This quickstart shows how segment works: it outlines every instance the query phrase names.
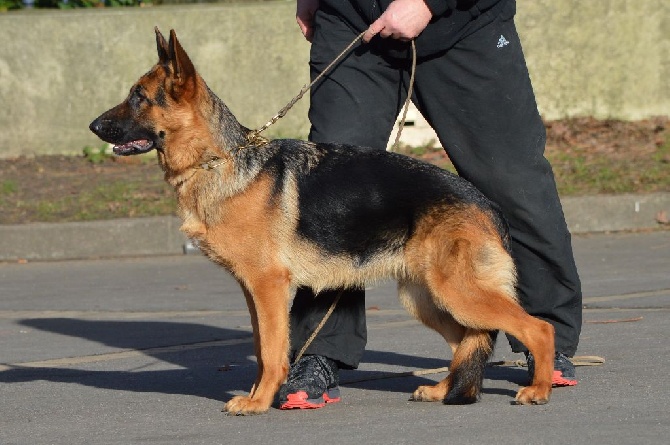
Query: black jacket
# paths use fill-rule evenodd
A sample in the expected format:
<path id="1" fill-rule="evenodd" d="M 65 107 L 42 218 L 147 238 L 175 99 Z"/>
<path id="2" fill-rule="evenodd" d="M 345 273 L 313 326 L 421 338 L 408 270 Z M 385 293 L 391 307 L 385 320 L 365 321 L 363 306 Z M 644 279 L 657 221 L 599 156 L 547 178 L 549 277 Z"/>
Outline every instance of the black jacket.
<path id="1" fill-rule="evenodd" d="M 433 14 L 433 18 L 427 27 L 416 39 L 417 52 L 419 57 L 427 57 L 440 54 L 447 50 L 460 39 L 491 21 L 504 6 L 515 8 L 515 0 L 424 0 Z M 359 33 L 367 29 L 370 24 L 375 21 L 393 0 L 321 0 L 320 7 L 326 12 L 337 14 L 355 30 Z M 376 46 L 382 48 L 391 56 L 400 57 L 406 57 L 408 44 L 404 42 L 385 40 L 376 37 Z"/>

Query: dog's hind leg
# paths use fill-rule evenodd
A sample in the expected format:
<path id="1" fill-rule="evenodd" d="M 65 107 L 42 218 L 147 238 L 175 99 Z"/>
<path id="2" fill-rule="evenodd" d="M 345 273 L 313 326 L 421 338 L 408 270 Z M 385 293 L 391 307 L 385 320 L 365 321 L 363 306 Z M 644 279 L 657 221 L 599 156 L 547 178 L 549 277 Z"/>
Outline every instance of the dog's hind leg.
<path id="1" fill-rule="evenodd" d="M 483 351 L 476 354 L 484 354 L 485 348 L 483 339 L 487 331 L 502 330 L 514 336 L 527 346 L 536 358 L 536 363 L 543 362 L 537 367 L 532 385 L 521 389 L 515 398 L 518 404 L 542 404 L 548 401 L 551 390 L 551 377 L 553 369 L 554 343 L 553 327 L 548 323 L 528 315 L 515 300 L 513 286 L 514 267 L 512 259 L 497 241 L 475 230 L 470 229 L 442 244 L 441 252 L 436 252 L 426 271 L 426 281 L 437 306 L 449 311 L 457 322 L 474 330 L 475 346 L 464 344 L 464 356 L 472 355 L 469 351 Z M 464 363 L 481 362 L 481 358 L 465 359 Z M 465 401 L 475 395 L 464 391 Z M 452 403 L 452 398 L 448 393 L 445 402 Z M 454 393 L 454 402 L 462 396 Z"/>
<path id="2" fill-rule="evenodd" d="M 493 345 L 496 332 L 490 332 L 466 328 L 455 320 L 452 315 L 436 305 L 435 299 L 427 288 L 413 283 L 401 282 L 399 286 L 399 292 L 400 300 L 408 311 L 427 326 L 435 330 L 445 339 L 452 349 L 453 357 L 450 367 L 450 373 L 446 378 L 434 385 L 424 385 L 417 388 L 412 395 L 411 400 L 420 401 L 443 401 L 450 404 L 461 404 L 472 403 L 476 401 L 481 390 L 486 363 L 493 349 Z"/>
<path id="3" fill-rule="evenodd" d="M 492 352 L 495 335 L 495 331 L 481 331 L 468 328 L 463 340 L 454 355 L 449 368 L 449 375 L 435 385 L 419 386 L 412 395 L 411 400 L 420 401 L 442 401 L 446 404 L 469 404 L 477 401 L 481 391 L 486 363 Z"/>
<path id="4" fill-rule="evenodd" d="M 476 402 L 481 392 L 486 364 L 492 352 L 497 331 L 486 331 L 468 328 L 463 340 L 457 349 L 450 367 L 450 372 L 447 378 L 448 382 L 448 392 L 442 401 L 446 404 L 467 404 Z"/>
<path id="5" fill-rule="evenodd" d="M 477 402 L 481 391 L 486 363 L 492 352 L 496 331 L 486 331 L 469 328 L 467 329 L 459 325 L 453 318 L 449 324 L 458 327 L 450 330 L 451 340 L 455 341 L 455 332 L 463 332 L 460 343 L 455 348 L 449 370 L 449 375 L 435 385 L 423 385 L 418 387 L 412 395 L 411 400 L 418 401 L 442 401 L 447 404 L 465 404 Z"/>
<path id="6" fill-rule="evenodd" d="M 398 286 L 399 299 L 407 311 L 428 327 L 434 330 L 442 336 L 449 345 L 454 356 L 457 349 L 461 343 L 467 329 L 456 322 L 450 314 L 436 306 L 428 289 L 416 283 L 399 281 Z M 449 386 L 447 378 L 436 384 L 420 386 L 412 395 L 411 400 L 420 401 L 442 401 L 445 397 Z"/>
<path id="7" fill-rule="evenodd" d="M 249 396 L 235 396 L 225 404 L 223 410 L 231 414 L 242 415 L 262 413 L 268 410 L 279 387 L 285 379 L 288 371 L 289 328 L 288 323 L 289 280 L 287 271 L 264 272 L 258 274 L 258 278 L 251 282 L 245 281 L 248 297 L 254 330 L 254 337 L 258 363 L 258 374 L 251 392 Z"/>

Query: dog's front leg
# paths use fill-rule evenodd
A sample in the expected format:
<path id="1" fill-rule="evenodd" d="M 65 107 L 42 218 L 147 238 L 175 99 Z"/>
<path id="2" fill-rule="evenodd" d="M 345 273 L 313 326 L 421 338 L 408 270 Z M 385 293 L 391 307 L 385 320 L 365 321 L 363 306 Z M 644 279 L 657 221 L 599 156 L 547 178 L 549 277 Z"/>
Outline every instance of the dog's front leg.
<path id="1" fill-rule="evenodd" d="M 254 332 L 255 346 L 258 364 L 258 375 L 251 392 L 249 396 L 236 396 L 226 403 L 223 410 L 231 414 L 240 415 L 256 414 L 266 412 L 272 404 L 276 393 L 286 377 L 288 370 L 288 357 L 289 341 L 288 316 L 289 282 L 287 273 L 277 272 L 272 274 L 265 274 L 254 282 L 247 281 L 244 287 L 247 300 L 250 310 Z"/>
<path id="2" fill-rule="evenodd" d="M 257 377 L 250 391 L 249 396 L 253 397 L 256 389 L 258 386 L 263 373 L 263 364 L 261 359 L 259 330 L 258 321 L 258 317 L 252 294 L 241 281 L 240 285 L 244 294 L 250 315 L 250 319 L 252 327 L 253 337 L 254 341 L 255 355 L 257 359 Z"/>

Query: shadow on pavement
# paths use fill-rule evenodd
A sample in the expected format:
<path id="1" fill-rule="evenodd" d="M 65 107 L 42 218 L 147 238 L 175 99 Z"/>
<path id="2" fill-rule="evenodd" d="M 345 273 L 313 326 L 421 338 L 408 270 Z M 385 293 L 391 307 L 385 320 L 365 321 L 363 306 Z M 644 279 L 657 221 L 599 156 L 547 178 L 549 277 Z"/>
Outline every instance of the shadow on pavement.
<path id="1" fill-rule="evenodd" d="M 111 351 L 138 350 L 145 356 L 137 367 L 127 370 L 129 363 L 142 357 L 124 358 L 120 366 L 118 360 L 85 363 L 86 369 L 72 369 L 82 364 L 63 365 L 56 367 L 31 367 L 18 365 L 0 373 L 0 382 L 9 383 L 44 381 L 78 384 L 98 388 L 125 391 L 191 395 L 225 402 L 236 393 L 249 391 L 257 372 L 252 341 L 237 344 L 209 346 L 168 352 L 153 349 L 167 346 L 190 345 L 205 342 L 251 338 L 248 330 L 229 329 L 201 324 L 169 321 L 127 321 L 85 320 L 69 318 L 22 319 L 21 325 L 48 332 L 93 341 L 115 349 Z M 358 370 L 342 370 L 341 375 L 343 386 L 373 390 L 405 393 L 409 394 L 419 385 L 433 384 L 434 380 L 443 378 L 446 374 L 436 374 L 427 378 L 419 376 L 400 376 L 380 379 L 380 371 Z M 363 363 L 375 363 L 414 369 L 429 369 L 449 366 L 449 361 L 434 358 L 418 357 L 386 351 L 366 350 Z M 507 381 L 518 384 L 526 384 L 526 371 L 521 369 L 493 367 L 486 370 L 486 379 Z M 483 393 L 508 395 L 514 398 L 515 391 L 484 386 Z M 146 357 L 154 358 L 155 362 L 147 363 Z M 115 367 L 123 367 L 123 370 L 109 370 Z M 101 366 L 108 369 L 94 369 Z"/>

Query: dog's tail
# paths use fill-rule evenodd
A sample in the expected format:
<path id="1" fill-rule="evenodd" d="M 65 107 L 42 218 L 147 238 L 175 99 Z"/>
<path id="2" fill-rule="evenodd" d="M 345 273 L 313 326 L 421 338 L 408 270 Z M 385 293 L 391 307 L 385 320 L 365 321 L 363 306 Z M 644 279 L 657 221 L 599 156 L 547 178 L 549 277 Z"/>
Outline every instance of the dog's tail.
<path id="1" fill-rule="evenodd" d="M 493 202 L 490 202 L 490 214 L 491 220 L 496 230 L 502 241 L 503 246 L 507 252 L 507 253 L 512 254 L 511 237 L 509 231 L 509 225 L 505 216 L 502 210 L 499 205 Z"/>

